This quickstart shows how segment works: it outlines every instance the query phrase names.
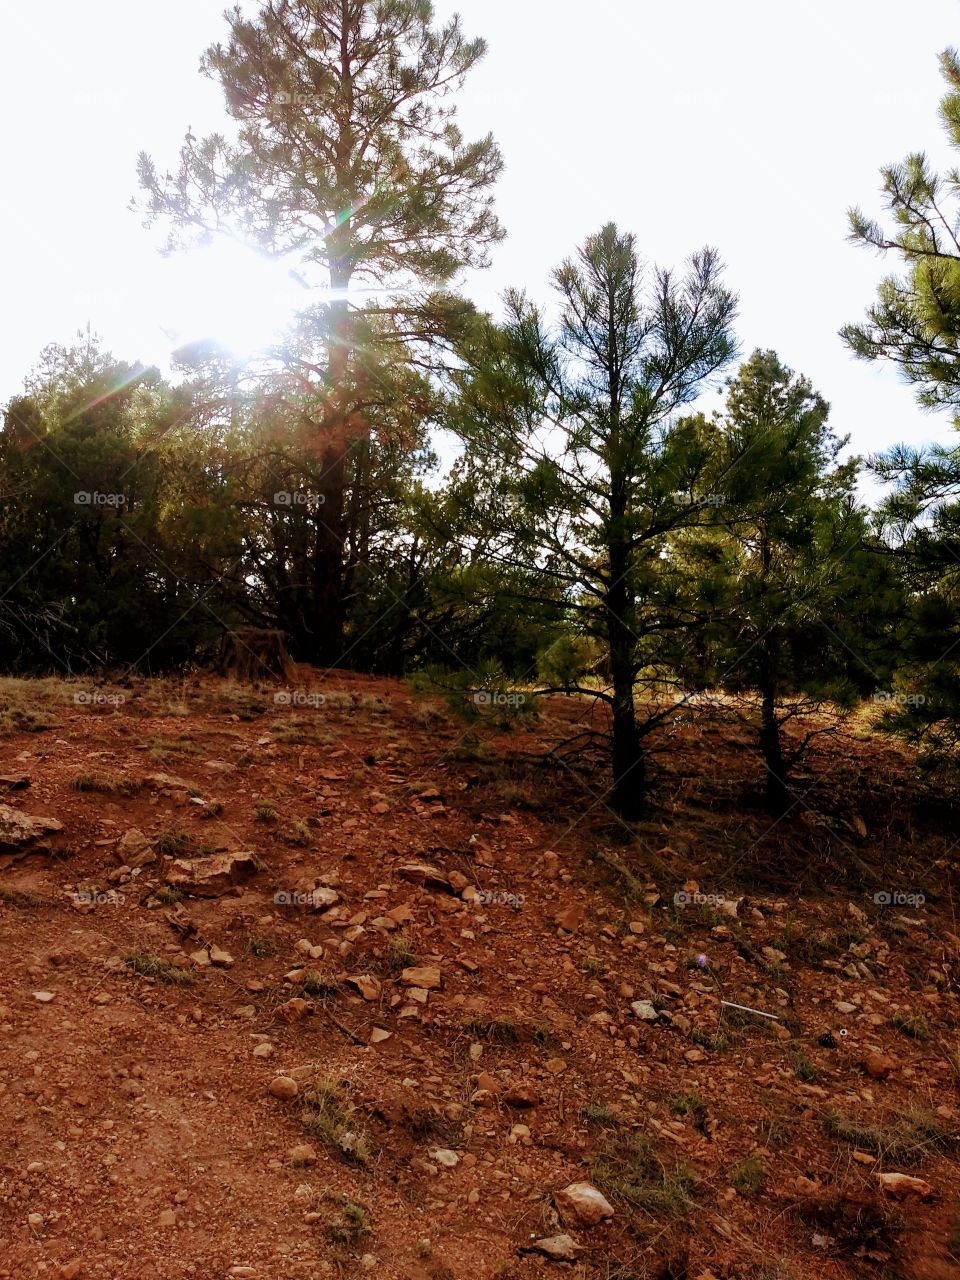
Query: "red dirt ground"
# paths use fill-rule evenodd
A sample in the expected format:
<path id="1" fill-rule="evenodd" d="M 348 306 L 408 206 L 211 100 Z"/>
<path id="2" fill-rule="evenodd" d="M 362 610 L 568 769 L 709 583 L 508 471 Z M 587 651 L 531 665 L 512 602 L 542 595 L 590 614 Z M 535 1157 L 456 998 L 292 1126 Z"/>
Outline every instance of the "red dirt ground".
<path id="1" fill-rule="evenodd" d="M 899 748 L 864 733 L 821 740 L 788 816 L 775 824 L 753 800 L 760 768 L 743 729 L 708 711 L 657 740 L 649 820 L 627 829 L 605 805 L 605 774 L 542 758 L 591 714 L 585 700 L 556 698 L 511 726 L 486 714 L 471 724 L 401 683 L 300 669 L 302 689 L 325 697 L 323 705 L 274 705 L 274 693 L 214 680 L 134 682 L 100 691 L 125 701 L 74 703 L 79 684 L 0 683 L 0 710 L 25 709 L 43 731 L 9 731 L 3 745 L 0 788 L 0 803 L 63 823 L 49 850 L 0 860 L 0 1276 L 294 1280 L 371 1274 L 406 1280 L 521 1280 L 550 1273 L 593 1280 L 801 1280 L 806 1277 L 941 1280 L 960 1274 L 958 934 L 951 893 L 958 867 L 956 812 Z M 186 859 L 252 849 L 263 867 L 247 884 L 215 899 L 163 894 L 168 856 L 119 877 L 116 839 L 131 827 Z M 595 1181 L 614 1205 L 614 1218 L 593 1228 L 559 1226 L 550 1197 L 570 1181 Z M 564 1229 L 583 1247 L 575 1264 L 517 1251 Z M 340 895 L 334 907 L 312 912 L 274 900 L 320 881 Z M 876 1175 L 895 1170 L 923 1179 L 930 1196 L 888 1197 Z M 415 861 L 453 878 L 452 891 L 411 884 L 400 868 Z M 442 986 L 410 997 L 403 967 L 438 967 Z M 287 1022 L 283 1008 L 305 984 L 301 968 L 317 971 L 304 1017 Z M 305 1093 L 320 1086 L 328 1120 L 304 1128 Z M 210 943 L 231 954 L 229 967 L 198 966 L 188 958 Z M 268 1092 L 276 1075 L 296 1077 L 300 1095 L 284 1102 Z M 734 899 L 738 906 L 674 904 L 676 892 Z M 922 905 L 877 905 L 880 892 L 924 893 Z M 306 1142 L 317 1161 L 295 1168 L 288 1153 Z M 720 1007 L 721 999 L 776 1015 L 777 1021 Z M 644 1021 L 630 1005 L 651 1000 L 658 1021 Z M 192 791 L 147 778 L 160 772 L 190 782 Z M 344 977 L 373 976 L 366 1000 Z M 462 885 L 489 892 L 489 901 L 464 901 Z M 323 950 L 312 959 L 295 948 L 302 938 Z M 455 1168 L 430 1153 L 454 1151 Z"/>

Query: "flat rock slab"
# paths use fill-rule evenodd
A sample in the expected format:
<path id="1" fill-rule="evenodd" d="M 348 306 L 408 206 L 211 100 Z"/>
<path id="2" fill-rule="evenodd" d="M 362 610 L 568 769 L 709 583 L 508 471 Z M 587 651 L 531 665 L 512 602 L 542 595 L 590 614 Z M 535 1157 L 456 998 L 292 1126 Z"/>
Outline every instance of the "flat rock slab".
<path id="1" fill-rule="evenodd" d="M 401 878 L 420 887 L 453 893 L 454 889 L 449 876 L 439 869 L 424 863 L 408 863 L 403 865 L 398 869 L 398 873 Z"/>
<path id="2" fill-rule="evenodd" d="M 168 885 L 198 897 L 217 897 L 229 892 L 236 886 L 250 879 L 262 868 L 255 854 L 248 852 L 217 854 L 192 860 L 174 859 L 166 870 L 165 879 Z"/>
<path id="3" fill-rule="evenodd" d="M 63 832 L 63 824 L 56 820 L 45 816 L 32 816 L 5 804 L 0 804 L 0 853 L 21 856 L 31 852 L 49 852 L 49 844 L 46 837 Z"/>
<path id="4" fill-rule="evenodd" d="M 195 784 L 177 776 L 160 772 L 147 775 L 145 780 L 147 784 L 160 789 L 176 791 L 180 790 L 195 793 L 200 790 Z"/>

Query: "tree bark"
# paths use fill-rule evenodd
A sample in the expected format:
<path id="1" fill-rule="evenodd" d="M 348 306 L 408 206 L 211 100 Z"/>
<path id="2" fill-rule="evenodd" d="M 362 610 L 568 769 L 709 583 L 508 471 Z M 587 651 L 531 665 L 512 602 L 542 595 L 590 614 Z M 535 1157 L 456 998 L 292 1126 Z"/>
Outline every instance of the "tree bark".
<path id="1" fill-rule="evenodd" d="M 777 716 L 778 668 L 775 638 L 768 634 L 761 638 L 759 646 L 760 654 L 758 688 L 761 698 L 761 719 L 759 737 L 759 746 L 766 770 L 765 795 L 767 806 L 777 817 L 787 811 L 788 793 L 786 782 L 786 768 L 783 755 L 781 727 Z M 772 555 L 769 538 L 765 528 L 760 538 L 761 591 L 765 593 L 766 581 L 771 571 Z M 766 617 L 765 611 L 761 611 L 761 620 Z"/>

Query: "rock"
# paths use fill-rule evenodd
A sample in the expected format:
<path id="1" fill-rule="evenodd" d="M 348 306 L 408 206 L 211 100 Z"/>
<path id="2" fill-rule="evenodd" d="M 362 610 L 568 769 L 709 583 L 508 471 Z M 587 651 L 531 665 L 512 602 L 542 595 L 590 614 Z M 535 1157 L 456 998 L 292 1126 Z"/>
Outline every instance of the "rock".
<path id="1" fill-rule="evenodd" d="M 268 1091 L 272 1096 L 285 1101 L 291 1100 L 297 1096 L 299 1089 L 297 1082 L 289 1076 L 281 1075 L 274 1078 L 268 1087 Z"/>
<path id="2" fill-rule="evenodd" d="M 554 921 L 557 926 L 567 932 L 576 932 L 585 921 L 585 910 L 581 907 L 571 906 L 555 914 Z"/>
<path id="3" fill-rule="evenodd" d="M 201 948 L 190 954 L 190 958 L 193 963 L 200 967 L 210 967 L 211 963 L 211 959 L 210 954 L 207 948 Z"/>
<path id="4" fill-rule="evenodd" d="M 166 884 L 198 897 L 217 897 L 229 892 L 233 887 L 253 877 L 260 869 L 259 861 L 252 852 L 241 852 L 210 855 L 191 860 L 173 859 L 165 875 Z"/>
<path id="5" fill-rule="evenodd" d="M 10 790 L 20 790 L 29 788 L 31 784 L 31 780 L 26 774 L 8 774 L 0 776 L 0 787 Z"/>
<path id="6" fill-rule="evenodd" d="M 203 768 L 209 772 L 224 775 L 231 775 L 237 772 L 236 766 L 229 762 L 219 759 L 212 759 L 204 762 Z"/>
<path id="7" fill-rule="evenodd" d="M 454 892 L 450 879 L 444 872 L 427 864 L 417 863 L 410 863 L 400 867 L 398 873 L 401 878 L 420 887 L 452 893 Z"/>
<path id="8" fill-rule="evenodd" d="M 32 994 L 34 999 L 38 1002 L 43 1003 L 51 1003 L 55 998 L 54 993 L 43 991 L 34 991 Z"/>
<path id="9" fill-rule="evenodd" d="M 158 1225 L 162 1227 L 171 1227 L 176 1226 L 177 1221 L 176 1212 L 171 1209 L 166 1209 L 161 1211 L 158 1217 Z"/>
<path id="10" fill-rule="evenodd" d="M 613 1208 L 599 1190 L 589 1182 L 573 1182 L 554 1195 L 554 1202 L 563 1225 L 576 1225 L 584 1227 L 591 1227 L 606 1219 L 614 1216 Z"/>
<path id="11" fill-rule="evenodd" d="M 460 1158 L 456 1152 L 448 1149 L 431 1149 L 428 1153 L 431 1160 L 445 1168 L 451 1169 L 456 1167 L 460 1163 Z"/>
<path id="12" fill-rule="evenodd" d="M 643 1021 L 652 1022 L 657 1020 L 658 1016 L 657 1011 L 651 1001 L 644 1000 L 638 1000 L 631 1003 L 631 1008 L 634 1014 Z"/>
<path id="13" fill-rule="evenodd" d="M 392 1033 L 380 1027 L 375 1027 L 371 1030 L 369 1044 L 377 1044 L 382 1043 L 391 1038 Z"/>
<path id="14" fill-rule="evenodd" d="M 300 997 L 295 997 L 277 1007 L 276 1014 L 281 1020 L 287 1023 L 292 1023 L 297 1021 L 313 1010 L 313 1006 L 307 1001 Z"/>
<path id="15" fill-rule="evenodd" d="M 545 1061 L 543 1065 L 545 1069 L 552 1075 L 557 1076 L 565 1072 L 567 1065 L 563 1059 L 559 1058 L 553 1058 Z"/>
<path id="16" fill-rule="evenodd" d="M 382 985 L 378 979 L 368 974 L 360 974 L 356 975 L 349 975 L 344 979 L 344 983 L 355 988 L 365 1001 L 374 1001 L 378 999 L 381 993 Z"/>
<path id="17" fill-rule="evenodd" d="M 230 967 L 235 963 L 234 958 L 230 953 L 220 948 L 214 944 L 210 946 L 209 958 L 212 965 L 220 967 Z"/>
<path id="18" fill-rule="evenodd" d="M 532 1085 L 526 1084 L 509 1085 L 503 1094 L 503 1102 L 508 1106 L 515 1109 L 529 1109 L 539 1105 L 540 1099 L 539 1093 Z M 478 1079 L 478 1083 L 483 1078 L 483 1074 Z"/>
<path id="19" fill-rule="evenodd" d="M 255 1046 L 253 1050 L 253 1056 L 260 1058 L 266 1058 L 272 1056 L 274 1051 L 274 1047 L 272 1043 L 265 1041 Z"/>
<path id="20" fill-rule="evenodd" d="M 287 1151 L 287 1158 L 290 1164 L 296 1167 L 302 1167 L 311 1166 L 317 1163 L 317 1151 L 309 1144 L 298 1144 Z"/>
<path id="21" fill-rule="evenodd" d="M 518 1252 L 522 1254 L 535 1252 L 541 1254 L 549 1259 L 559 1261 L 575 1261 L 583 1251 L 581 1246 L 570 1236 L 566 1234 L 555 1235 L 555 1236 L 537 1239 L 529 1247 L 521 1248 Z"/>
<path id="22" fill-rule="evenodd" d="M 31 816 L 5 804 L 0 804 L 0 853 L 20 857 L 32 852 L 49 852 L 50 847 L 46 837 L 63 831 L 63 824 L 49 817 Z"/>
<path id="23" fill-rule="evenodd" d="M 199 790 L 194 784 L 177 776 L 160 772 L 147 775 L 145 781 L 152 786 L 164 790 L 180 790 L 195 793 Z"/>
<path id="24" fill-rule="evenodd" d="M 118 1088 L 118 1092 L 127 1097 L 134 1098 L 142 1096 L 144 1092 L 144 1086 L 136 1079 L 131 1077 L 122 1080 Z"/>
<path id="25" fill-rule="evenodd" d="M 893 1070 L 897 1068 L 897 1061 L 888 1055 L 873 1052 L 868 1054 L 862 1059 L 861 1064 L 864 1070 L 872 1079 L 885 1080 Z"/>
<path id="26" fill-rule="evenodd" d="M 704 1053 L 700 1050 L 696 1049 L 690 1049 L 684 1053 L 685 1060 L 690 1063 L 698 1063 L 704 1061 L 705 1057 Z"/>
<path id="27" fill-rule="evenodd" d="M 875 1175 L 880 1184 L 881 1190 L 899 1199 L 909 1195 L 915 1195 L 924 1200 L 932 1198 L 934 1194 L 934 1188 L 920 1178 L 896 1172 L 888 1172 Z"/>
<path id="28" fill-rule="evenodd" d="M 115 855 L 121 863 L 131 868 L 141 867 L 156 861 L 156 855 L 149 840 L 139 828 L 128 828 L 119 838 L 115 848 Z"/>
<path id="29" fill-rule="evenodd" d="M 441 972 L 439 968 L 433 967 L 415 967 L 404 969 L 401 974 L 401 980 L 405 985 L 430 990 L 441 988 Z"/>

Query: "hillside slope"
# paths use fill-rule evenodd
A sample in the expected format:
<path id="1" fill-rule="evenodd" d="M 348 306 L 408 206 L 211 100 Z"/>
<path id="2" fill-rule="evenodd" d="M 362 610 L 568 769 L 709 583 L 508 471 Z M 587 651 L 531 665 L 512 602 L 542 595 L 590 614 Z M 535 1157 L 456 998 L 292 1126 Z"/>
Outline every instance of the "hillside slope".
<path id="1" fill-rule="evenodd" d="M 915 773 L 907 752 L 865 734 L 822 740 L 788 817 L 774 824 L 753 801 L 759 769 L 741 728 L 708 710 L 657 743 L 650 820 L 628 830 L 604 804 L 605 778 L 548 751 L 590 722 L 587 701 L 559 698 L 514 722 L 493 708 L 469 723 L 398 683 L 301 669 L 301 697 L 290 701 L 216 680 L 130 682 L 96 691 L 81 683 L 0 681 L 0 1276 L 297 1280 L 370 1274 L 406 1280 L 519 1280 L 551 1273 L 601 1280 L 844 1277 L 946 1280 L 960 1269 L 958 934 L 952 892 L 959 864 L 955 810 Z M 582 1181 L 602 1191 L 614 1215 L 586 1226 L 556 1192 Z"/>

